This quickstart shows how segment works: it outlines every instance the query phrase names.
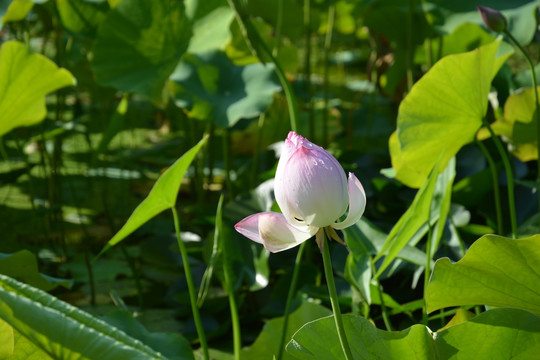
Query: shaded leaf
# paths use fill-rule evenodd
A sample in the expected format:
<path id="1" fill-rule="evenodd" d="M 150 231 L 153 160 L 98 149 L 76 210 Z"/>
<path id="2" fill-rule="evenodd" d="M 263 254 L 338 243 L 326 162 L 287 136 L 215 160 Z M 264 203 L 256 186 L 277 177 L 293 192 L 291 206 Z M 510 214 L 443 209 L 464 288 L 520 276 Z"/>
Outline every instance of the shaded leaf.
<path id="1" fill-rule="evenodd" d="M 60 88 L 74 84 L 74 78 L 67 70 L 57 67 L 53 62 L 42 55 L 33 53 L 22 43 L 15 41 L 7 41 L 0 47 L 0 137 L 16 127 L 33 125 L 43 120 L 46 116 L 45 95 Z"/>
<path id="2" fill-rule="evenodd" d="M 108 14 L 103 23 L 99 26 L 93 52 L 92 69 L 99 84 L 113 87 L 125 92 L 143 94 L 160 103 L 164 84 L 187 48 L 191 34 L 191 26 L 185 15 L 183 3 L 179 1 L 157 0 L 150 2 L 143 0 L 120 1 Z"/>
<path id="3" fill-rule="evenodd" d="M 186 56 L 171 76 L 173 83 L 172 91 L 177 106 L 188 109 L 190 117 L 205 120 L 211 120 L 217 125 L 223 127 L 230 127 L 243 118 L 254 118 L 266 110 L 272 101 L 274 93 L 282 88 L 278 85 L 272 66 L 259 63 L 243 66 L 234 66 L 223 52 L 211 52 L 198 55 Z"/>
<path id="4" fill-rule="evenodd" d="M 431 312 L 446 307 L 466 305 L 487 305 L 499 307 L 508 307 L 524 309 L 540 316 L 540 249 L 540 235 L 517 240 L 491 235 L 486 235 L 474 242 L 462 259 L 453 265 L 448 258 L 439 259 L 436 264 L 428 286 L 426 297 L 427 311 Z"/>
<path id="5" fill-rule="evenodd" d="M 55 278 L 41 274 L 38 270 L 38 263 L 34 254 L 27 250 L 22 250 L 12 254 L 4 254 L 0 253 L 0 274 L 2 274 L 14 278 L 27 284 L 45 291 L 49 291 L 59 286 L 63 286 L 65 288 L 70 288 L 72 284 L 71 280 Z"/>
<path id="6" fill-rule="evenodd" d="M 193 353 L 186 339 L 179 334 L 175 333 L 154 332 L 150 332 L 138 321 L 129 312 L 125 311 L 115 310 L 102 318 L 110 324 L 123 331 L 130 336 L 141 341 L 142 343 L 147 345 L 164 355 L 167 359 L 174 360 L 194 359 Z"/>
<path id="7" fill-rule="evenodd" d="M 104 3 L 100 3 L 77 0 L 57 0 L 56 2 L 59 16 L 63 26 L 70 32 L 83 36 L 93 37 L 95 34 L 98 26 L 105 18 L 109 7 Z"/>

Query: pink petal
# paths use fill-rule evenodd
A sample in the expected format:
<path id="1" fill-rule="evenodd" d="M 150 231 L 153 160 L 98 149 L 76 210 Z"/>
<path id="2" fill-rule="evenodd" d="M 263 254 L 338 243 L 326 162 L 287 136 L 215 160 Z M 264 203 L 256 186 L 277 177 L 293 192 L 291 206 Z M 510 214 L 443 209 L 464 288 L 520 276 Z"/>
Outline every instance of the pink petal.
<path id="1" fill-rule="evenodd" d="M 308 227 L 300 228 L 294 226 L 287 222 L 286 218 L 282 214 L 273 212 L 265 212 L 252 215 L 246 218 L 235 225 L 236 230 L 253 241 L 263 244 L 265 248 L 271 252 L 279 252 L 296 246 L 312 237 L 317 229 Z"/>
<path id="2" fill-rule="evenodd" d="M 362 185 L 353 173 L 349 173 L 348 185 L 349 201 L 349 212 L 345 220 L 339 223 L 333 224 L 332 227 L 336 229 L 343 229 L 352 225 L 356 223 L 360 219 L 364 212 L 366 204 L 366 197 L 365 192 Z"/>

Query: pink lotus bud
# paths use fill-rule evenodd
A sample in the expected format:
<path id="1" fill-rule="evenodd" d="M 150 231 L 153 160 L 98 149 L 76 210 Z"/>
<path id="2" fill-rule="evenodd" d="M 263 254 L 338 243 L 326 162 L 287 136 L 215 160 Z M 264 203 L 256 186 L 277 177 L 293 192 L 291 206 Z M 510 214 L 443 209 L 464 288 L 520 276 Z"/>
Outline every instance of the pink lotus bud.
<path id="1" fill-rule="evenodd" d="M 261 243 L 270 251 L 275 252 L 287 249 L 299 244 L 313 236 L 319 228 L 330 226 L 336 229 L 342 229 L 352 225 L 358 221 L 364 212 L 366 199 L 363 187 L 354 174 L 350 173 L 348 180 L 342 167 L 330 153 L 294 132 L 290 132 L 286 140 L 276 171 L 274 190 L 277 202 L 283 214 L 268 212 L 251 215 L 235 225 L 236 230 L 252 240 Z M 348 210 L 347 218 L 341 222 L 336 222 Z"/>
<path id="2" fill-rule="evenodd" d="M 477 9 L 481 16 L 483 21 L 487 28 L 498 33 L 503 32 L 507 29 L 507 23 L 506 19 L 502 13 L 494 9 L 482 6 L 477 6 Z"/>

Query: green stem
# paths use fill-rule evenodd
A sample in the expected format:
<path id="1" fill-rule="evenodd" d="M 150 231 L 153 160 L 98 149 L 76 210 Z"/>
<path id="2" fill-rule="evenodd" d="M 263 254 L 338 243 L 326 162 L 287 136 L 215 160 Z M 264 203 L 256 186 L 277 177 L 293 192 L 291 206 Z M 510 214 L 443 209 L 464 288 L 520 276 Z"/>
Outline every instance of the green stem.
<path id="1" fill-rule="evenodd" d="M 337 294 L 334 280 L 328 241 L 323 229 L 319 229 L 322 233 L 323 241 L 322 251 L 324 270 L 328 288 L 336 326 L 338 335 L 343 352 L 346 360 L 353 360 L 353 358 L 346 336 L 344 328 Z"/>
<path id="2" fill-rule="evenodd" d="M 171 210 L 173 214 L 175 230 L 176 232 L 177 240 L 181 255 L 186 279 L 187 283 L 192 312 L 203 354 L 205 360 L 209 359 L 208 347 L 204 330 L 197 305 L 196 298 L 197 294 L 195 288 L 187 254 L 187 250 L 185 244 L 182 240 L 180 233 L 180 227 L 178 213 L 175 207 L 172 207 Z"/>
<path id="3" fill-rule="evenodd" d="M 288 106 L 291 126 L 291 130 L 297 131 L 298 117 L 298 111 L 296 105 L 296 101 L 292 87 L 288 81 L 284 72 L 279 63 L 267 46 L 251 22 L 246 8 L 241 0 L 228 0 L 230 7 L 234 10 L 236 18 L 246 41 L 256 55 L 264 62 L 265 59 L 269 59 L 274 65 L 276 73 L 284 91 Z"/>
<path id="4" fill-rule="evenodd" d="M 286 302 L 283 324 L 280 341 L 278 350 L 278 354 L 275 360 L 281 360 L 283 355 L 283 351 L 285 347 L 286 336 L 290 311 L 294 294 L 296 290 L 298 279 L 301 260 L 304 250 L 305 246 L 307 242 L 303 242 L 299 247 L 294 266 L 293 273 Z"/>
<path id="5" fill-rule="evenodd" d="M 256 136 L 256 140 L 253 159 L 252 170 L 250 182 L 250 189 L 255 188 L 257 181 L 257 176 L 259 173 L 259 161 L 261 149 L 260 150 L 261 144 L 262 134 L 264 126 L 265 118 L 265 113 L 261 113 L 258 120 Z"/>
<path id="6" fill-rule="evenodd" d="M 275 35 L 275 39 L 274 46 L 272 50 L 272 55 L 277 58 L 278 51 L 281 45 L 282 23 L 283 25 L 283 4 L 284 0 L 278 0 L 278 7 L 276 21 Z"/>
<path id="7" fill-rule="evenodd" d="M 431 222 L 431 204 L 433 200 L 432 196 L 428 213 L 428 229 L 426 249 L 426 262 L 424 272 L 424 289 L 423 293 L 424 295 L 424 299 L 426 299 L 428 284 L 429 286 L 429 278 L 431 270 L 431 259 L 432 253 L 431 255 L 433 244 L 433 234 Z M 424 306 L 423 318 L 423 322 L 427 327 L 428 321 L 427 306 Z"/>
<path id="8" fill-rule="evenodd" d="M 232 326 L 233 330 L 233 336 L 234 360 L 240 360 L 241 348 L 241 340 L 240 323 L 238 313 L 238 309 L 237 305 L 234 291 L 230 277 L 228 271 L 224 269 L 225 284 L 226 283 L 231 315 Z"/>
<path id="9" fill-rule="evenodd" d="M 501 141 L 496 135 L 487 121 L 483 119 L 485 125 L 490 133 L 492 138 L 501 157 L 504 165 L 507 179 L 507 186 L 510 216 L 511 224 L 512 238 L 517 238 L 517 225 L 515 204 L 514 195 L 514 187 L 513 174 L 512 167 L 508 155 L 503 146 Z"/>
<path id="10" fill-rule="evenodd" d="M 540 191 L 540 117 L 539 98 L 536 80 L 535 68 L 530 57 L 528 55 L 524 48 L 520 45 L 518 41 L 513 37 L 509 31 L 505 30 L 505 33 L 512 42 L 516 45 L 527 61 L 531 71 L 531 77 L 535 99 L 535 105 L 536 109 L 535 116 L 536 114 L 537 132 L 537 191 Z M 540 196 L 538 196 L 538 200 L 539 212 L 540 210 Z M 540 226 L 540 216 L 539 218 L 539 228 Z"/>
<path id="11" fill-rule="evenodd" d="M 493 158 L 483 143 L 479 141 L 475 141 L 480 148 L 486 158 L 488 162 L 492 178 L 493 183 L 496 213 L 497 223 L 497 232 L 499 235 L 503 235 L 502 218 L 502 209 L 501 204 L 499 184 L 498 179 L 497 168 Z"/>
<path id="12" fill-rule="evenodd" d="M 324 105 L 322 133 L 322 145 L 324 148 L 327 147 L 329 141 L 328 136 L 328 130 L 329 108 L 328 104 L 329 102 L 329 57 L 332 38 L 334 24 L 335 18 L 335 7 L 333 3 L 329 5 L 328 14 L 328 22 L 324 45 L 324 58 L 323 79 L 324 101 Z"/>
<path id="13" fill-rule="evenodd" d="M 232 182 L 230 174 L 231 170 L 230 147 L 229 148 L 230 140 L 230 134 L 228 130 L 224 128 L 224 131 L 222 143 L 223 147 L 222 146 L 223 155 L 225 170 L 225 180 L 227 188 L 227 191 L 229 199 L 234 199 L 234 194 Z"/>
<path id="14" fill-rule="evenodd" d="M 312 94 L 311 71 L 311 28 L 311 0 L 304 0 L 304 17 L 305 39 L 305 54 L 304 63 L 305 79 L 307 99 L 306 100 L 306 105 L 308 112 L 309 138 L 315 141 L 315 128 L 313 108 Z"/>

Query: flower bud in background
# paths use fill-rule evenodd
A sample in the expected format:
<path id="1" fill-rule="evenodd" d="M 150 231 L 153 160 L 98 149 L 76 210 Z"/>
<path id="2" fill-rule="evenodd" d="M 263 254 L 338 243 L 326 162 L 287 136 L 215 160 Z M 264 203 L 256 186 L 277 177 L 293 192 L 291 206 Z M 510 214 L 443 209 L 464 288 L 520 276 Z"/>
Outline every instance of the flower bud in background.
<path id="1" fill-rule="evenodd" d="M 291 131 L 285 141 L 276 172 L 274 188 L 275 197 L 282 213 L 266 212 L 252 215 L 244 219 L 235 225 L 235 229 L 242 234 L 252 240 L 263 244 L 268 251 L 275 252 L 285 250 L 300 244 L 313 236 L 320 229 L 330 227 L 336 229 L 343 229 L 356 223 L 362 215 L 365 209 L 366 199 L 364 190 L 360 182 L 354 174 L 350 173 L 347 178 L 343 169 L 336 159 L 328 152 L 299 135 Z M 339 223 L 340 218 L 349 209 L 345 219 Z M 336 233 L 328 229 L 329 234 Z M 336 236 L 332 236 L 336 240 L 340 239 Z"/>
<path id="2" fill-rule="evenodd" d="M 502 13 L 494 9 L 482 6 L 477 6 L 477 9 L 481 16 L 483 21 L 487 28 L 498 33 L 503 32 L 507 29 L 507 23 L 506 19 Z"/>

